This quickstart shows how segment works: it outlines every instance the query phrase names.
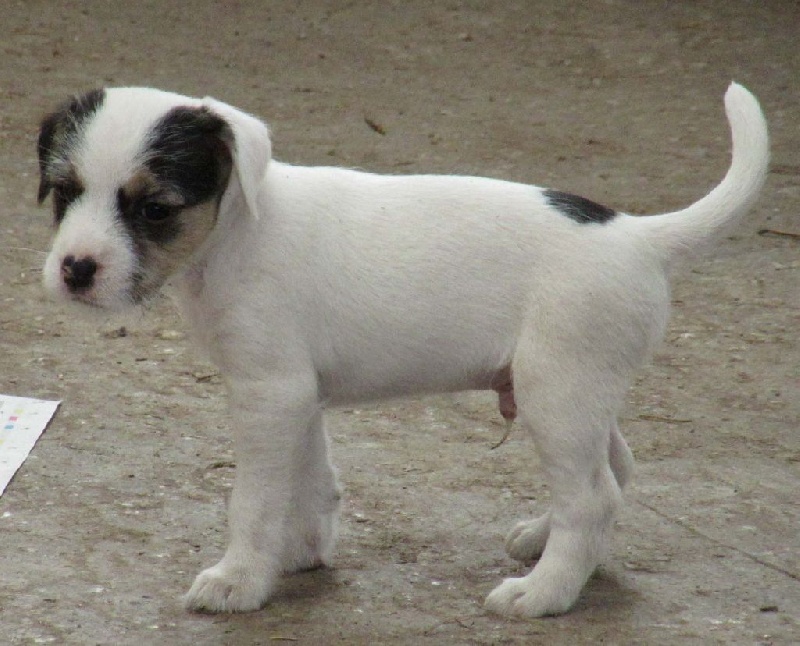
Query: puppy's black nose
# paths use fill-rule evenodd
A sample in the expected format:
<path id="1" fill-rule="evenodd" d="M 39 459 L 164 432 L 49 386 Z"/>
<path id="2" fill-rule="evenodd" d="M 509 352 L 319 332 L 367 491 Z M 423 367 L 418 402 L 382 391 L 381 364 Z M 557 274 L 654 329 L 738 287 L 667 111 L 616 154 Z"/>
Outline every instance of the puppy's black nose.
<path id="1" fill-rule="evenodd" d="M 68 255 L 63 259 L 61 271 L 64 282 L 72 293 L 77 293 L 85 291 L 92 287 L 95 275 L 98 267 L 96 261 L 90 257 L 86 257 L 78 260 L 72 255 Z"/>

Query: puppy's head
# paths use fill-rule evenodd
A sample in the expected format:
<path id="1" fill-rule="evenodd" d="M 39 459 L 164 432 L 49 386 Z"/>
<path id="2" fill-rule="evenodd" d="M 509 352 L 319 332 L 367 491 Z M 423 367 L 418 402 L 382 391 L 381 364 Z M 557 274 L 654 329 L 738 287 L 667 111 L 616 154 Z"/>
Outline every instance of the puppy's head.
<path id="1" fill-rule="evenodd" d="M 40 180 L 38 197 L 41 204 L 51 192 L 57 233 L 44 267 L 44 286 L 55 296 L 112 309 L 140 303 L 150 297 L 201 248 L 220 219 L 245 212 L 258 216 L 258 194 L 271 152 L 267 127 L 257 119 L 213 99 L 195 99 L 144 88 L 117 88 L 90 92 L 71 100 L 43 120 L 38 141 Z"/>

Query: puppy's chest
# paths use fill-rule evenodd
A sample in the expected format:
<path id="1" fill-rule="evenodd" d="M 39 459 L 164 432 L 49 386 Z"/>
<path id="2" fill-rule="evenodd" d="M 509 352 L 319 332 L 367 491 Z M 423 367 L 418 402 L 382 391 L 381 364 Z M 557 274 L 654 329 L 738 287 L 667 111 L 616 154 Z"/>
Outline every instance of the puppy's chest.
<path id="1" fill-rule="evenodd" d="M 186 269 L 180 276 L 176 276 L 169 284 L 167 292 L 177 306 L 182 318 L 189 327 L 194 341 L 206 351 L 211 354 L 216 342 L 217 331 L 215 322 L 219 319 L 218 312 L 219 306 L 214 306 L 209 297 L 204 279 L 204 267 L 200 265 L 195 265 Z"/>

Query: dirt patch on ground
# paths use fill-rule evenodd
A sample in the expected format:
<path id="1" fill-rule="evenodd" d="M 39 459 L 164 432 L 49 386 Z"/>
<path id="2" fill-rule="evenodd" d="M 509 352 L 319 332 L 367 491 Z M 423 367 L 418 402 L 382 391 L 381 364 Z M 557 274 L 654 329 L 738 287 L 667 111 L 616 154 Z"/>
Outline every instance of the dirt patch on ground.
<path id="1" fill-rule="evenodd" d="M 145 644 L 388 643 L 794 643 L 800 633 L 798 378 L 798 204 L 800 199 L 798 4 L 780 1 L 707 0 L 693 3 L 623 2 L 343 2 L 265 3 L 243 2 L 17 2 L 4 5 L 0 44 L 0 392 L 64 400 L 56 418 L 0 502 L 0 629 L 7 643 Z M 491 396 L 472 393 L 335 412 L 332 416 L 333 449 L 347 493 L 335 569 L 288 578 L 274 603 L 256 614 L 216 617 L 186 614 L 178 601 L 198 570 L 216 561 L 225 543 L 224 504 L 234 469 L 219 378 L 184 340 L 181 324 L 166 301 L 126 321 L 87 319 L 44 300 L 39 271 L 50 234 L 49 213 L 36 208 L 35 136 L 39 117 L 68 94 L 99 85 L 150 85 L 194 95 L 211 94 L 263 117 L 273 128 L 275 157 L 296 163 L 345 165 L 378 171 L 479 174 L 567 189 L 628 212 L 653 213 L 688 204 L 708 190 L 726 170 L 729 146 L 721 95 L 733 77 L 760 96 L 772 128 L 774 163 L 763 201 L 735 235 L 676 284 L 674 319 L 661 350 L 633 388 L 622 427 L 640 463 L 608 562 L 590 582 L 574 612 L 562 618 L 525 622 L 505 621 L 483 613 L 482 599 L 502 578 L 522 571 L 503 551 L 503 536 L 516 520 L 542 510 L 547 497 L 530 442 L 519 433 L 493 452 L 503 430 Z"/>

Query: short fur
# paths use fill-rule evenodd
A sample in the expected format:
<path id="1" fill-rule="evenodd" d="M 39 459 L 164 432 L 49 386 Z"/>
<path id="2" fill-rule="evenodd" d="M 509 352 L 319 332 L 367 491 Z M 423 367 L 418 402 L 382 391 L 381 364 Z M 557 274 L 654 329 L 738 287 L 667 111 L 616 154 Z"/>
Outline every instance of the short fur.
<path id="1" fill-rule="evenodd" d="M 632 378 L 663 334 L 668 319 L 670 272 L 750 209 L 764 182 L 768 161 L 767 127 L 756 99 L 734 83 L 725 97 L 733 138 L 732 166 L 722 183 L 694 205 L 673 214 L 635 218 L 562 193 L 498 180 L 449 176 L 382 176 L 342 169 L 291 166 L 272 160 L 268 130 L 261 121 L 214 99 L 199 100 L 143 88 L 110 89 L 75 100 L 45 120 L 40 137 L 41 199 L 54 189 L 57 232 L 44 269 L 44 283 L 55 296 L 113 310 L 144 301 L 168 284 L 187 322 L 222 373 L 230 395 L 237 467 L 230 507 L 230 544 L 220 563 L 200 573 L 185 598 L 188 608 L 207 611 L 246 611 L 261 607 L 273 592 L 280 574 L 327 564 L 332 554 L 340 492 L 330 459 L 322 412 L 326 406 L 421 393 L 495 389 L 504 418 L 518 418 L 534 440 L 553 496 L 549 513 L 514 527 L 505 546 L 511 556 L 524 562 L 540 559 L 529 575 L 505 580 L 487 597 L 487 608 L 500 614 L 530 617 L 562 613 L 571 607 L 606 550 L 614 516 L 634 461 L 615 421 Z"/>

